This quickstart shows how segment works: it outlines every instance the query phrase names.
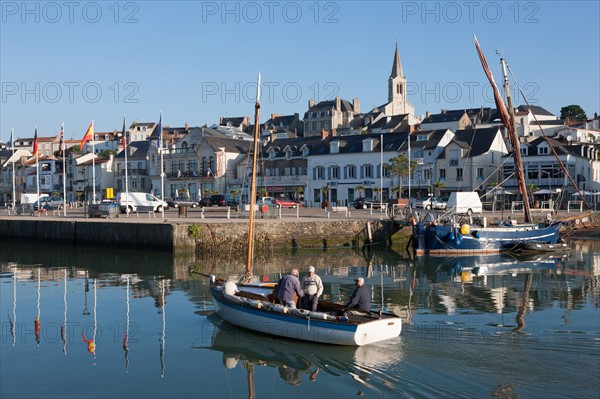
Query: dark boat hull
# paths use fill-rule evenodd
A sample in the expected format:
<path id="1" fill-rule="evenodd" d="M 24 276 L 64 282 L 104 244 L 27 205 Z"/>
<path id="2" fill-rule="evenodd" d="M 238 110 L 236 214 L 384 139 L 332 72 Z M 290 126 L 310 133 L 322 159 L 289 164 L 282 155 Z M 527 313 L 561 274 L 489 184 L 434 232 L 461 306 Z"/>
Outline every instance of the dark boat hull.
<path id="1" fill-rule="evenodd" d="M 542 242 L 555 245 L 559 240 L 560 236 L 559 230 L 560 224 L 545 226 L 532 225 L 520 226 L 490 227 L 485 228 L 468 226 L 468 228 L 433 224 L 429 225 L 419 222 L 413 228 L 413 243 L 416 255 L 455 255 L 499 253 L 516 250 L 522 243 L 535 242 Z"/>

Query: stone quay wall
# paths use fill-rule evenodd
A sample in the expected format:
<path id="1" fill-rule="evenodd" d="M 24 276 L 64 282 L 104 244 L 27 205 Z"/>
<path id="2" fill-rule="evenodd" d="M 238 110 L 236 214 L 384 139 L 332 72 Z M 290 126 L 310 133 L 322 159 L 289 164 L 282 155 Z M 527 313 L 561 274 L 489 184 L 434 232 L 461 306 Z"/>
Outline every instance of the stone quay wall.
<path id="1" fill-rule="evenodd" d="M 116 220 L 75 220 L 2 218 L 0 222 L 0 238 L 53 241 L 75 246 L 94 245 L 119 248 L 152 248 L 176 252 L 183 251 L 197 251 L 201 253 L 213 253 L 237 251 L 242 255 L 246 253 L 248 228 L 247 222 L 228 223 L 148 222 L 122 223 Z M 385 243 L 397 229 L 392 222 L 375 220 L 324 220 L 318 221 L 279 221 L 275 223 L 256 223 L 254 231 L 255 252 L 307 248 L 341 247 L 362 245 L 369 241 L 369 237 L 375 242 Z"/>

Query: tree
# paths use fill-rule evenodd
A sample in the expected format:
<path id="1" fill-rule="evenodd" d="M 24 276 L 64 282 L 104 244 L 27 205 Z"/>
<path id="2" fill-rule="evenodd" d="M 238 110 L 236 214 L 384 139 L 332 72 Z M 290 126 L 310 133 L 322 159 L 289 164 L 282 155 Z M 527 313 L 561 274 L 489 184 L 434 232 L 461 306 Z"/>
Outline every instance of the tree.
<path id="1" fill-rule="evenodd" d="M 389 168 L 391 175 L 399 178 L 399 192 L 402 193 L 402 178 L 407 176 L 412 175 L 417 166 L 417 161 L 413 160 L 409 163 L 407 156 L 404 153 L 396 157 L 390 158 L 389 163 Z"/>
<path id="2" fill-rule="evenodd" d="M 532 183 L 528 184 L 527 184 L 526 188 L 528 193 L 530 206 L 534 206 L 534 195 L 533 193 L 538 190 L 538 186 L 536 184 Z"/>
<path id="3" fill-rule="evenodd" d="M 441 191 L 444 187 L 445 189 L 445 183 L 440 181 L 437 181 L 433 183 L 433 186 L 435 190 L 436 196 L 437 197 L 439 198 L 441 195 Z"/>
<path id="4" fill-rule="evenodd" d="M 364 190 L 365 192 L 365 187 L 361 185 L 359 185 L 355 187 L 355 191 L 357 191 L 359 195 L 358 198 L 362 197 L 362 194 Z"/>
<path id="5" fill-rule="evenodd" d="M 301 195 L 304 191 L 304 187 L 300 186 L 296 186 L 294 189 L 294 190 L 296 194 L 296 200 L 299 200 Z"/>
<path id="6" fill-rule="evenodd" d="M 571 121 L 586 121 L 587 117 L 585 111 L 578 105 L 567 105 L 569 106 L 562 107 L 560 111 L 560 119 L 567 119 Z"/>

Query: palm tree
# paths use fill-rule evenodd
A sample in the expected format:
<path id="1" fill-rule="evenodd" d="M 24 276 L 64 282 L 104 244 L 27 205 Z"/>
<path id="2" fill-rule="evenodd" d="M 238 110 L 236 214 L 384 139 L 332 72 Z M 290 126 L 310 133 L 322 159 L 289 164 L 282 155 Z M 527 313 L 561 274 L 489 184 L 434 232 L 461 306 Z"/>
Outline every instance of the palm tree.
<path id="1" fill-rule="evenodd" d="M 294 189 L 294 190 L 296 194 L 296 200 L 298 200 L 298 202 L 300 198 L 300 194 L 304 192 L 304 187 L 298 186 L 297 185 Z"/>
<path id="2" fill-rule="evenodd" d="M 435 182 L 434 182 L 432 186 L 433 186 L 435 190 L 436 196 L 438 199 L 441 195 L 441 191 L 444 187 L 445 189 L 445 183 L 441 181 L 437 181 Z"/>
<path id="3" fill-rule="evenodd" d="M 534 198 L 533 193 L 538 190 L 539 187 L 535 184 L 534 183 L 530 183 L 526 186 L 529 198 L 530 206 L 534 207 Z"/>
<path id="4" fill-rule="evenodd" d="M 359 194 L 359 198 L 362 197 L 362 192 L 365 191 L 365 187 L 361 185 L 359 185 L 355 187 L 355 192 L 356 190 Z"/>
<path id="5" fill-rule="evenodd" d="M 391 175 L 399 178 L 399 190 L 400 194 L 402 190 L 402 178 L 407 176 L 412 175 L 417 166 L 417 161 L 413 160 L 409 163 L 407 156 L 405 154 L 401 154 L 396 157 L 390 158 L 389 163 L 389 168 Z"/>
<path id="6" fill-rule="evenodd" d="M 392 189 L 395 194 L 396 192 L 396 198 L 399 199 L 400 199 L 401 189 L 401 185 L 397 185 L 392 188 Z"/>
<path id="7" fill-rule="evenodd" d="M 377 192 L 377 199 L 380 199 L 381 201 L 381 197 L 380 196 L 382 191 L 381 187 L 377 187 L 373 188 L 373 190 L 376 194 Z"/>
<path id="8" fill-rule="evenodd" d="M 328 194 L 329 194 L 330 189 L 329 185 L 326 185 L 321 188 L 321 189 L 323 193 L 323 200 L 322 207 L 324 208 L 328 206 L 329 206 Z"/>

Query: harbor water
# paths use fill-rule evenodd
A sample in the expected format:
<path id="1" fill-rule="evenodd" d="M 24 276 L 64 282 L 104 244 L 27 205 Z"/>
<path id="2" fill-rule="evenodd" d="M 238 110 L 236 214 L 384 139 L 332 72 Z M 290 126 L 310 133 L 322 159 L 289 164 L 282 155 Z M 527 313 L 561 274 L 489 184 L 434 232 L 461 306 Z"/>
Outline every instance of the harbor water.
<path id="1" fill-rule="evenodd" d="M 256 261 L 254 274 L 262 280 L 274 281 L 295 266 L 303 273 L 313 264 L 324 281 L 326 298 L 342 302 L 352 295 L 354 277 L 365 276 L 375 309 L 383 307 L 402 316 L 404 323 L 402 334 L 394 339 L 361 347 L 337 347 L 263 336 L 228 325 L 214 314 L 206 278 L 189 270 L 229 277 L 242 274 L 244 261 L 235 253 L 204 259 L 196 256 L 182 257 L 163 252 L 113 250 L 15 242 L 0 242 L 1 341 L 0 346 L 0 398 L 244 398 L 451 397 L 543 398 L 552 397 L 598 398 L 600 387 L 600 240 L 570 240 L 571 252 L 522 256 L 491 256 L 479 258 L 410 258 L 392 251 L 360 251 L 344 248 L 270 255 Z"/>

